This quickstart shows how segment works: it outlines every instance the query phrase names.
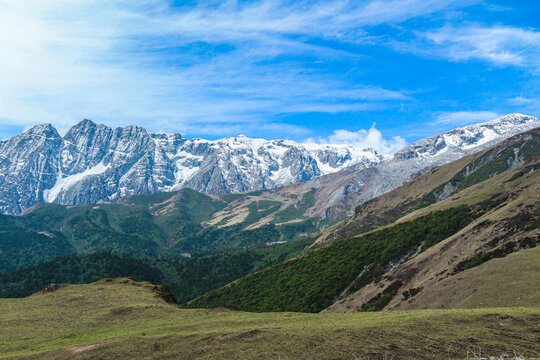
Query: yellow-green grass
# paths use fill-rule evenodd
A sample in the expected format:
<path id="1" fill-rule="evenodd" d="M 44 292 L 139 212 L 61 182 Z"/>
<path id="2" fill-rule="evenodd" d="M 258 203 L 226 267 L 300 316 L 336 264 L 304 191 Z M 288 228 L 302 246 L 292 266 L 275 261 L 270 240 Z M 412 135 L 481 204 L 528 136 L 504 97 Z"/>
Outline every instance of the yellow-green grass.
<path id="1" fill-rule="evenodd" d="M 449 207 L 466 206 L 472 206 L 479 203 L 502 195 L 506 196 L 511 195 L 506 201 L 507 204 L 515 204 L 519 205 L 527 202 L 531 202 L 537 206 L 538 192 L 540 185 L 540 170 L 533 171 L 513 181 L 510 180 L 523 169 L 521 167 L 506 171 L 480 183 L 469 187 L 451 196 L 443 201 L 438 202 L 432 205 L 418 210 L 408 214 L 398 220 L 398 222 L 408 221 L 433 211 L 443 210 Z M 499 219 L 506 216 L 508 214 L 503 214 Z M 538 163 L 538 160 L 533 163 Z"/>
<path id="2" fill-rule="evenodd" d="M 464 359 L 468 346 L 481 345 L 483 354 L 498 355 L 516 350 L 524 353 L 528 359 L 539 357 L 540 308 L 504 308 L 461 310 L 432 310 L 343 314 L 263 313 L 249 313 L 221 310 L 200 310 L 186 309 L 164 302 L 151 284 L 123 279 L 86 285 L 69 285 L 48 293 L 41 293 L 22 299 L 0 299 L 0 358 L 17 358 L 58 359 L 68 358 L 165 359 L 379 359 L 431 359 L 436 354 L 445 359 Z M 81 347 L 87 345 L 97 345 L 93 348 Z"/>
<path id="3" fill-rule="evenodd" d="M 434 285 L 423 291 L 408 308 L 473 308 L 511 306 L 540 306 L 540 247 L 518 251 L 502 258 L 492 259 L 480 265 L 439 281 Z"/>

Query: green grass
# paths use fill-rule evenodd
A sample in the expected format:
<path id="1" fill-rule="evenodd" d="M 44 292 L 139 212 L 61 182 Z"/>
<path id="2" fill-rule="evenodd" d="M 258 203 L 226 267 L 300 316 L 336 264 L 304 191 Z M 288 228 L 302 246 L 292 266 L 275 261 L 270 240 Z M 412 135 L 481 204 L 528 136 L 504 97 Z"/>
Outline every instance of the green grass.
<path id="1" fill-rule="evenodd" d="M 297 219 L 304 219 L 304 212 L 315 204 L 315 194 L 317 190 L 316 188 L 312 188 L 309 192 L 306 193 L 298 204 L 294 206 L 290 206 L 283 210 L 275 214 L 273 222 L 279 223 Z"/>
<path id="2" fill-rule="evenodd" d="M 430 310 L 397 312 L 341 314 L 249 313 L 231 311 L 186 309 L 164 302 L 151 284 L 120 280 L 63 287 L 53 292 L 35 295 L 24 299 L 0 299 L 0 359 L 70 359 L 74 358 L 101 359 L 284 359 L 432 359 L 434 354 L 444 359 L 464 359 L 468 347 L 481 345 L 483 355 L 498 356 L 518 349 L 529 359 L 540 356 L 540 348 L 536 333 L 540 312 L 540 308 L 505 308 L 462 310 Z M 101 347 L 73 354 L 73 347 L 102 343 Z"/>
<path id="3" fill-rule="evenodd" d="M 435 285 L 423 290 L 425 302 L 421 302 L 418 306 L 440 308 L 463 308 L 506 307 L 528 306 L 532 307 L 540 305 L 540 246 L 514 252 L 504 257 L 494 258 L 487 260 L 480 264 L 483 259 L 469 266 L 469 268 L 455 275 L 442 280 Z"/>

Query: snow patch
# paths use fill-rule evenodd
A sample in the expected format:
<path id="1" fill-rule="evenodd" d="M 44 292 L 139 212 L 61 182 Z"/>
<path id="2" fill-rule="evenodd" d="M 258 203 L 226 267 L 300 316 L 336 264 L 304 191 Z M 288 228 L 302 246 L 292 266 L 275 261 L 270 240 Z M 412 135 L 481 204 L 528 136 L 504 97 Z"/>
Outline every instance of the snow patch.
<path id="1" fill-rule="evenodd" d="M 45 190 L 43 193 L 44 200 L 47 202 L 53 202 L 60 193 L 67 190 L 78 182 L 85 178 L 103 173 L 109 169 L 111 165 L 104 165 L 103 163 L 99 163 L 99 164 L 80 173 L 64 177 L 61 176 L 64 176 L 60 173 L 56 182 L 54 186 L 50 189 Z"/>

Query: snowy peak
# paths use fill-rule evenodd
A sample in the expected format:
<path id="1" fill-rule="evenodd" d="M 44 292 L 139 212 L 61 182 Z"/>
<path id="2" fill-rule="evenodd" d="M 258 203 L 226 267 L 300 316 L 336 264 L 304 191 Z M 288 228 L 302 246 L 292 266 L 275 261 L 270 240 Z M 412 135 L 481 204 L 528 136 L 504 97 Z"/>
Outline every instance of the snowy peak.
<path id="1" fill-rule="evenodd" d="M 486 147 L 501 141 L 518 133 L 526 131 L 540 126 L 540 120 L 535 117 L 517 113 L 513 113 L 491 121 L 479 124 L 470 125 L 452 130 L 448 132 L 423 139 L 416 142 L 399 151 L 394 155 L 394 159 L 401 160 L 430 157 L 448 152 L 460 152 L 475 149 L 481 146 Z"/>
<path id="2" fill-rule="evenodd" d="M 49 137 L 56 138 L 60 137 L 60 136 L 55 128 L 50 124 L 40 124 L 32 127 L 23 133 L 24 134 L 19 135 L 25 137 L 32 136 L 36 136 L 41 135 Z"/>

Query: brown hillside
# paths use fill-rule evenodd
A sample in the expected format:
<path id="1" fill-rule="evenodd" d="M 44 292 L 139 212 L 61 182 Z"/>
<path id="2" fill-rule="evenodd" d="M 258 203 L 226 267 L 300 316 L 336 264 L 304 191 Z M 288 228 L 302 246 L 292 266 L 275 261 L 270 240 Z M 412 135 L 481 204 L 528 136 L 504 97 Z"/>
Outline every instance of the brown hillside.
<path id="1" fill-rule="evenodd" d="M 500 264 L 512 264 L 512 259 L 520 259 L 519 255 L 513 258 L 494 260 L 520 250 L 534 247 L 540 244 L 540 170 L 531 171 L 516 179 L 524 171 L 522 167 L 503 173 L 479 184 L 468 188 L 438 203 L 412 213 L 399 220 L 404 221 L 429 212 L 462 205 L 470 205 L 486 202 L 493 204 L 494 208 L 454 235 L 395 268 L 361 289 L 328 308 L 327 312 L 347 312 L 358 311 L 366 304 L 384 296 L 392 296 L 384 310 L 432 308 L 460 306 L 516 306 L 509 296 L 501 296 L 481 305 L 480 300 L 470 294 L 481 289 L 503 293 L 508 290 L 515 293 L 525 292 L 530 294 L 528 287 L 532 286 L 533 295 L 527 300 L 529 305 L 539 305 L 536 301 L 540 288 L 540 282 L 530 283 L 535 279 L 540 279 L 540 273 L 537 266 L 527 267 L 528 280 L 521 281 L 519 270 L 508 271 Z M 540 263 L 539 250 L 525 255 L 529 261 L 533 257 L 532 263 Z M 470 268 L 483 262 L 487 262 L 477 268 Z"/>

